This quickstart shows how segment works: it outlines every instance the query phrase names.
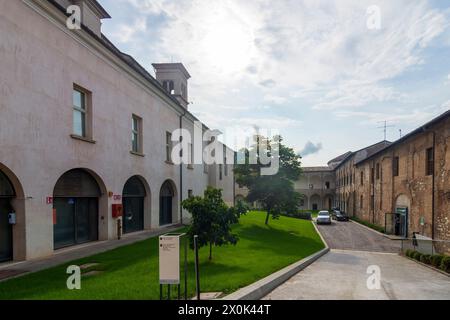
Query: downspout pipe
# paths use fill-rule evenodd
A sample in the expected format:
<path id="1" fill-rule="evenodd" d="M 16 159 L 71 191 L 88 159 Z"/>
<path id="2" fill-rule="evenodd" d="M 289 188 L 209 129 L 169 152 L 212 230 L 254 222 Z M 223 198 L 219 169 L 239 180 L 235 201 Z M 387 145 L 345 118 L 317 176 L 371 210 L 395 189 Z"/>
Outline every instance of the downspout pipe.
<path id="1" fill-rule="evenodd" d="M 180 178 L 179 185 L 180 183 L 179 202 L 180 218 L 180 222 L 183 226 L 183 209 L 182 205 L 183 199 L 183 164 L 180 164 L 180 169 L 179 167 L 180 173 Z M 184 110 L 183 114 L 180 115 L 179 120 L 179 125 L 180 133 L 183 128 L 183 126 L 182 122 L 184 117 L 186 116 L 187 112 L 188 111 Z"/>
<path id="2" fill-rule="evenodd" d="M 436 239 L 435 238 L 435 183 L 436 173 L 435 175 L 436 169 L 435 171 L 436 165 L 435 167 L 436 159 L 436 132 L 434 131 L 432 132 L 433 148 L 433 163 L 432 182 L 432 240 Z"/>

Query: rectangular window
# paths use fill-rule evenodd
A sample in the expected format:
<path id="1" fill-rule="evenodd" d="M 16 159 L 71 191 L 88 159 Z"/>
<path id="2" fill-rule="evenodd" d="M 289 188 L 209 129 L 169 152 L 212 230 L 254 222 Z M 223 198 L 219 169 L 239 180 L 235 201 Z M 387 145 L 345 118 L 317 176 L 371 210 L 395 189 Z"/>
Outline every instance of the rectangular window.
<path id="1" fill-rule="evenodd" d="M 325 187 L 328 191 L 330 188 L 330 182 L 326 182 L 325 185 Z"/>
<path id="2" fill-rule="evenodd" d="M 380 174 L 380 165 L 378 162 L 376 165 L 376 179 L 379 180 L 381 175 Z"/>
<path id="3" fill-rule="evenodd" d="M 142 119 L 139 117 L 133 114 L 132 119 L 132 135 L 131 139 L 132 145 L 132 152 L 138 153 L 142 153 L 143 152 L 142 143 Z"/>
<path id="4" fill-rule="evenodd" d="M 171 155 L 172 151 L 172 134 L 170 132 L 166 132 L 166 161 L 171 163 L 172 161 Z"/>
<path id="5" fill-rule="evenodd" d="M 87 124 L 86 126 L 87 120 L 87 94 L 79 89 L 74 87 L 73 92 L 73 134 L 80 137 L 87 137 Z"/>
<path id="6" fill-rule="evenodd" d="M 188 190 L 188 198 L 192 198 L 193 196 L 193 190 L 189 189 L 191 190 Z"/>
<path id="7" fill-rule="evenodd" d="M 221 164 L 219 164 L 219 180 L 222 180 L 223 178 L 223 165 Z"/>
<path id="8" fill-rule="evenodd" d="M 188 155 L 189 163 L 187 167 L 190 169 L 192 169 L 194 168 L 193 163 L 194 165 L 194 157 L 193 144 L 191 143 L 189 144 Z"/>
<path id="9" fill-rule="evenodd" d="M 433 175 L 434 171 L 434 149 L 432 148 L 430 148 L 426 150 L 426 175 L 431 176 L 429 175 Z"/>
<path id="10" fill-rule="evenodd" d="M 399 176 L 399 157 L 394 157 L 393 160 L 393 176 L 396 177 L 394 176 Z"/>
<path id="11" fill-rule="evenodd" d="M 364 185 L 364 173 L 365 172 L 361 171 L 360 176 L 360 185 Z"/>
<path id="12" fill-rule="evenodd" d="M 363 209 L 363 197 L 361 194 L 360 199 L 360 209 Z"/>
<path id="13" fill-rule="evenodd" d="M 371 197 L 371 210 L 374 210 L 375 204 L 375 199 L 373 195 Z"/>
<path id="14" fill-rule="evenodd" d="M 228 176 L 228 172 L 227 157 L 227 149 L 225 145 L 223 147 L 223 158 L 224 168 L 224 172 L 225 176 Z"/>

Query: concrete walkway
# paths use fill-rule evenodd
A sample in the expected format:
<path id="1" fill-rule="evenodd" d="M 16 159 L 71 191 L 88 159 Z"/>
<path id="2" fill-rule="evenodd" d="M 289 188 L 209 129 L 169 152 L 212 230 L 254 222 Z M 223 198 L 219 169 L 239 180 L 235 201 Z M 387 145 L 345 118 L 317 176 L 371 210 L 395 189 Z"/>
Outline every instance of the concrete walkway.
<path id="1" fill-rule="evenodd" d="M 389 239 L 378 233 L 355 223 L 333 221 L 332 225 L 318 226 L 318 229 L 331 249 L 330 252 L 280 286 L 264 298 L 268 300 L 377 300 L 410 300 L 423 299 L 446 300 L 450 299 L 450 277 L 402 257 L 398 253 L 402 242 Z M 369 266 L 379 267 L 380 273 L 380 289 L 370 290 L 367 285 L 368 278 L 372 275 L 367 273 Z"/>
<path id="2" fill-rule="evenodd" d="M 263 299 L 268 300 L 374 300 L 416 300 L 420 299 L 429 300 L 450 300 L 450 277 L 418 264 L 396 254 L 388 253 L 380 253 L 357 251 L 332 250 L 332 251 L 276 289 Z M 367 281 L 370 276 L 367 272 L 367 268 L 374 265 L 380 267 L 381 289 L 370 290 L 367 286 Z"/>
<path id="3" fill-rule="evenodd" d="M 182 225 L 178 225 L 156 230 L 146 231 L 126 235 L 125 234 L 121 240 L 112 240 L 95 242 L 68 248 L 55 251 L 54 255 L 44 258 L 20 262 L 13 262 L 0 264 L 0 282 L 4 281 L 8 279 L 24 275 L 31 272 L 35 272 L 63 264 L 67 262 L 79 259 L 107 251 L 144 240 L 179 229 Z"/>

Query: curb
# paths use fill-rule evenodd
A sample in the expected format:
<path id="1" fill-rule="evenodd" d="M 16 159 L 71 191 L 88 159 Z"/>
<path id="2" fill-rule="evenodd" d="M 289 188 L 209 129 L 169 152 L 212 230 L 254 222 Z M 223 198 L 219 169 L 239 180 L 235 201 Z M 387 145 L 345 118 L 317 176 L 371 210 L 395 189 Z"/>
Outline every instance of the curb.
<path id="1" fill-rule="evenodd" d="M 315 221 L 312 222 L 312 223 L 316 231 L 320 237 L 325 246 L 325 249 L 329 249 L 329 246 L 324 238 L 320 232 L 317 226 Z"/>
<path id="2" fill-rule="evenodd" d="M 386 234 L 380 232 L 365 225 L 351 219 L 349 221 L 358 225 L 369 230 L 378 234 L 382 236 L 391 240 L 394 240 L 392 239 L 388 238 Z"/>
<path id="3" fill-rule="evenodd" d="M 314 223 L 312 222 L 314 227 L 322 240 L 324 242 L 325 248 L 316 253 L 278 271 L 256 282 L 233 293 L 222 298 L 222 300 L 260 300 L 293 276 L 307 267 L 330 251 L 330 249 Z"/>

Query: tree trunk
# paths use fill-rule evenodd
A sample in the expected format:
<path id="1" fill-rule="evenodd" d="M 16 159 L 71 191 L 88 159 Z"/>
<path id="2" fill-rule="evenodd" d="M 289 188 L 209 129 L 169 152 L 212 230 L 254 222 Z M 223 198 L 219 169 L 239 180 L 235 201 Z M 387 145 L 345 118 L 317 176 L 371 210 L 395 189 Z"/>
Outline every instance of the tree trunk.
<path id="1" fill-rule="evenodd" d="M 269 224 L 270 210 L 268 210 L 267 213 L 265 221 L 265 225 L 268 225 Z"/>
<path id="2" fill-rule="evenodd" d="M 212 243 L 210 243 L 210 247 L 209 258 L 210 262 L 212 259 Z"/>

